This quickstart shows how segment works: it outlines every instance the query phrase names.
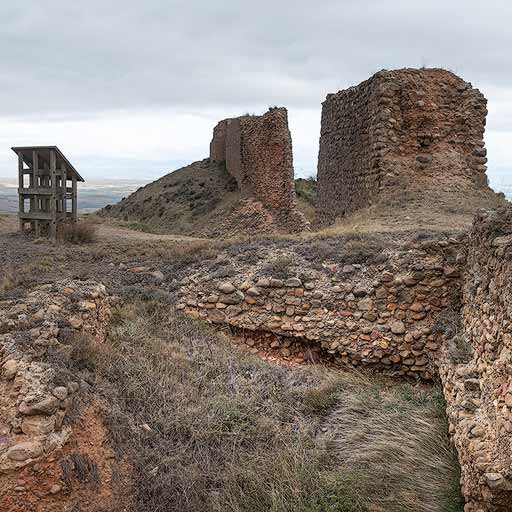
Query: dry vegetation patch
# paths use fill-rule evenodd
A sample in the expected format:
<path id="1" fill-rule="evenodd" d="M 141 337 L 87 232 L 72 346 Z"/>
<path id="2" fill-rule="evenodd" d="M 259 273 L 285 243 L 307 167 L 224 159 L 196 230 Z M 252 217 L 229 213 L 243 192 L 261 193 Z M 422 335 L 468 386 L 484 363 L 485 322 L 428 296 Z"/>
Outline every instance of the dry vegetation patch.
<path id="1" fill-rule="evenodd" d="M 213 332 L 204 324 L 182 316 L 154 302 L 137 302 L 118 308 L 107 342 L 90 353 L 90 363 L 99 377 L 99 385 L 109 404 L 106 419 L 115 448 L 133 464 L 135 510 L 140 511 L 246 511 L 301 512 L 436 511 L 458 510 L 443 508 L 424 508 L 417 501 L 425 495 L 412 489 L 413 482 L 421 489 L 435 483 L 440 485 L 438 492 L 444 496 L 456 481 L 456 465 L 448 445 L 441 409 L 427 391 L 418 400 L 411 385 L 406 384 L 387 401 L 387 388 L 350 374 L 331 372 L 321 367 L 291 368 L 265 363 L 234 348 L 230 340 Z M 373 432 L 367 451 L 387 446 L 391 473 L 400 474 L 409 470 L 410 461 L 404 466 L 393 450 L 398 445 L 405 445 L 420 458 L 434 454 L 435 460 L 443 469 L 432 477 L 427 471 L 412 473 L 403 485 L 399 478 L 379 481 L 371 479 L 381 476 L 384 450 L 373 460 L 354 459 L 351 465 L 341 457 L 340 441 L 333 428 L 333 417 L 356 455 L 360 453 L 364 438 Z M 388 508 L 374 508 L 382 502 L 370 485 L 372 481 L 385 486 Z M 432 435 L 425 429 L 421 436 L 417 430 L 420 414 L 424 425 L 430 425 Z M 413 510 L 402 497 L 410 494 L 418 507 Z M 390 498 L 393 494 L 400 498 L 395 507 Z M 439 503 L 429 498 L 426 503 Z"/>
<path id="2" fill-rule="evenodd" d="M 420 388 L 405 384 L 380 389 L 372 382 L 353 392 L 344 392 L 330 416 L 328 437 L 332 452 L 336 454 L 341 472 L 352 471 L 357 473 L 358 490 L 375 506 L 374 510 L 404 512 L 454 512 L 463 510 L 463 504 L 458 486 L 459 469 L 455 454 L 448 442 L 445 415 L 445 405 L 440 388 Z"/>
<path id="3" fill-rule="evenodd" d="M 94 243 L 97 239 L 97 227 L 94 223 L 85 221 L 79 221 L 72 223 L 68 223 L 63 226 L 62 227 L 60 235 L 65 242 L 76 244 Z"/>
<path id="4" fill-rule="evenodd" d="M 139 303 L 119 309 L 108 343 L 95 354 L 96 369 L 109 384 L 113 406 L 107 419 L 115 443 L 133 459 L 137 511 L 181 510 L 286 511 L 292 510 L 315 511 L 329 510 L 338 511 L 366 510 L 362 499 L 354 495 L 330 462 L 328 452 L 313 442 L 320 423 L 320 415 L 309 414 L 304 398 L 307 392 L 321 385 L 322 377 L 315 371 L 292 371 L 278 366 L 269 366 L 256 359 L 236 354 L 229 342 L 207 330 L 203 324 L 181 317 L 148 303 Z"/>

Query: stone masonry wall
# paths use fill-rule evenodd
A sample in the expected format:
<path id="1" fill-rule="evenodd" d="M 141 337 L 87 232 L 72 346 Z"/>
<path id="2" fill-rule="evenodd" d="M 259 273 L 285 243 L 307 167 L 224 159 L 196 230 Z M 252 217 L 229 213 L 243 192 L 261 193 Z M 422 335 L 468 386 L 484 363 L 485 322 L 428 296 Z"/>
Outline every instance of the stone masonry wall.
<path id="1" fill-rule="evenodd" d="M 215 126 L 212 140 L 210 144 L 210 159 L 215 162 L 225 162 L 226 158 L 226 140 L 228 120 L 222 120 Z"/>
<path id="2" fill-rule="evenodd" d="M 462 490 L 467 502 L 465 512 L 503 512 L 511 510 L 512 502 L 512 208 L 477 214 L 470 236 L 463 290 L 463 331 L 442 349 L 440 373 L 443 382 L 451 433 L 457 450 L 462 469 Z"/>
<path id="3" fill-rule="evenodd" d="M 486 100 L 478 90 L 452 73 L 441 69 L 401 69 L 393 71 L 381 71 L 359 85 L 328 96 L 323 104 L 318 169 L 318 213 L 321 223 L 331 223 L 338 217 L 373 204 L 390 192 L 409 187 L 424 179 L 434 185 L 439 177 L 453 181 L 456 177 L 474 187 L 487 186 L 486 169 L 486 152 L 483 141 L 486 113 Z"/>
<path id="4" fill-rule="evenodd" d="M 308 359 L 307 353 L 323 354 L 336 364 L 355 367 L 371 367 L 391 374 L 413 376 L 429 379 L 437 372 L 437 354 L 443 340 L 442 334 L 435 329 L 436 320 L 442 312 L 458 303 L 459 289 L 459 274 L 455 264 L 458 242 L 452 239 L 440 243 L 438 255 L 428 255 L 417 248 L 391 254 L 386 263 L 369 265 L 363 264 L 338 266 L 328 264 L 320 271 L 309 262 L 297 259 L 297 276 L 286 279 L 273 277 L 263 263 L 256 267 L 240 269 L 234 279 L 212 279 L 203 268 L 186 280 L 179 293 L 181 299 L 177 307 L 192 316 L 203 318 L 213 323 L 229 325 L 240 332 L 245 332 L 250 343 L 263 332 L 272 349 L 280 350 L 282 357 L 300 362 Z"/>
<path id="5" fill-rule="evenodd" d="M 287 110 L 283 108 L 273 108 L 261 116 L 244 116 L 219 122 L 215 128 L 210 148 L 210 160 L 217 162 L 225 162 L 227 171 L 236 179 L 239 188 L 244 195 L 255 198 L 268 208 L 285 215 L 289 223 L 297 230 L 306 227 L 306 221 L 297 209 L 294 182 L 292 143 L 288 123 Z"/>
<path id="6" fill-rule="evenodd" d="M 71 379 L 65 383 L 54 385 L 55 370 L 49 365 L 40 362 L 51 352 L 55 355 L 70 349 L 67 339 L 76 334 L 89 336 L 97 342 L 103 341 L 110 314 L 109 301 L 103 285 L 90 281 L 68 281 L 38 287 L 29 294 L 27 299 L 0 302 L 0 474 L 18 470 L 33 462 L 45 459 L 65 444 L 72 434 L 72 428 L 63 421 L 72 408 L 74 399 L 81 389 L 81 383 Z"/>

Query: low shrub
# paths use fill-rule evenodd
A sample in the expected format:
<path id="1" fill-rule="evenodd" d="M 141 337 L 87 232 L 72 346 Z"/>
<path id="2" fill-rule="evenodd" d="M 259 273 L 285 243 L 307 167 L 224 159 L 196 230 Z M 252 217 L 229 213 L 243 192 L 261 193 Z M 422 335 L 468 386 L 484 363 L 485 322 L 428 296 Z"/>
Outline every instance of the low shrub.
<path id="1" fill-rule="evenodd" d="M 17 277 L 15 272 L 13 268 L 5 266 L 7 267 L 0 269 L 0 296 L 13 288 L 17 285 Z"/>
<path id="2" fill-rule="evenodd" d="M 266 264 L 262 270 L 266 273 L 274 277 L 282 278 L 286 278 L 291 276 L 294 266 L 296 262 L 296 258 L 290 254 L 280 255 L 274 257 Z"/>
<path id="3" fill-rule="evenodd" d="M 62 239 L 66 242 L 74 244 L 86 244 L 95 242 L 97 239 L 97 226 L 92 223 L 81 221 L 78 222 L 68 223 L 62 227 L 61 232 Z"/>
<path id="4" fill-rule="evenodd" d="M 473 354 L 473 349 L 472 347 L 463 334 L 458 334 L 446 342 L 447 349 L 447 353 L 452 363 L 457 364 L 463 363 L 467 363 L 472 360 Z"/>
<path id="5" fill-rule="evenodd" d="M 354 235 L 345 239 L 338 256 L 338 260 L 346 264 L 381 263 L 386 260 L 384 253 L 385 245 L 384 241 L 376 237 L 358 235 Z"/>

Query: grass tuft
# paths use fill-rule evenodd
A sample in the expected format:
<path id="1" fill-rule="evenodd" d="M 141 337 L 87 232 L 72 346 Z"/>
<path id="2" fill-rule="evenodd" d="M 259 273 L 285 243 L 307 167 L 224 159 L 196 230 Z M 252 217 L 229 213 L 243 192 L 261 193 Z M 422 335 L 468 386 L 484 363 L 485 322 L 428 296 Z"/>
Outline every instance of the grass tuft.
<path id="1" fill-rule="evenodd" d="M 68 223 L 62 227 L 61 234 L 63 241 L 74 244 L 87 244 L 95 242 L 97 239 L 97 227 L 95 224 L 88 222 L 81 221 L 74 223 Z"/>

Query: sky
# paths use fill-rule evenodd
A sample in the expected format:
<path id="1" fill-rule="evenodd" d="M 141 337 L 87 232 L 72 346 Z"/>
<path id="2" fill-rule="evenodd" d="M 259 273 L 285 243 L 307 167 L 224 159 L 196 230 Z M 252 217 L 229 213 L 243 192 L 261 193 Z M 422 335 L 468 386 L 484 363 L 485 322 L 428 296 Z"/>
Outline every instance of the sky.
<path id="1" fill-rule="evenodd" d="M 481 90 L 489 100 L 486 139 L 489 161 L 489 178 L 495 189 L 512 188 L 512 2 L 508 0 L 431 0 L 425 3 L 412 0 L 261 0 L 255 1 L 237 0 L 74 0 L 17 0 L 0 2 L 0 177 L 16 177 L 16 159 L 9 147 L 17 145 L 58 145 L 88 181 L 123 179 L 150 181 L 191 162 L 207 157 L 213 127 L 219 119 L 250 113 L 260 114 L 275 105 L 288 107 L 296 176 L 308 176 L 316 174 L 321 105 L 327 94 L 355 85 L 379 70 L 406 67 L 442 67 L 452 70 Z"/>

